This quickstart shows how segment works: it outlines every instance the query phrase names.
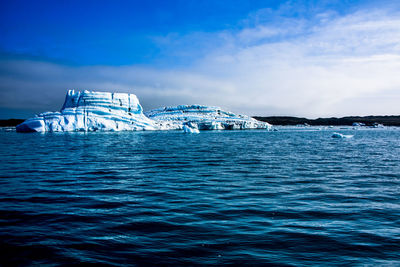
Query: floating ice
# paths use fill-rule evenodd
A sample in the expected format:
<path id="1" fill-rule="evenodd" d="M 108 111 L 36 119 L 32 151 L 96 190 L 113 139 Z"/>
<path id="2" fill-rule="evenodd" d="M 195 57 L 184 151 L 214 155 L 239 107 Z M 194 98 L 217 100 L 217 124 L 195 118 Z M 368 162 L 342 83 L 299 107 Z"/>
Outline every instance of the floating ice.
<path id="1" fill-rule="evenodd" d="M 340 133 L 334 132 L 331 137 L 334 138 L 351 138 L 355 135 L 344 135 Z"/>
<path id="2" fill-rule="evenodd" d="M 377 122 L 373 123 L 372 127 L 375 128 L 384 128 L 384 125 L 383 124 L 375 123 Z"/>
<path id="3" fill-rule="evenodd" d="M 201 130 L 249 129 L 270 129 L 271 125 L 265 122 L 261 122 L 247 116 L 230 113 L 215 107 L 210 107 L 198 105 L 183 105 L 175 107 L 168 107 L 152 110 L 143 115 L 143 110 L 135 94 L 117 93 L 69 90 L 66 97 L 65 102 L 60 112 L 48 112 L 42 113 L 19 124 L 16 128 L 18 132 L 50 132 L 73 131 L 111 131 L 134 130 L 175 130 L 182 129 L 186 132 L 197 132 Z"/>
<path id="4" fill-rule="evenodd" d="M 258 121 L 250 117 L 243 115 L 237 115 L 230 112 L 224 111 L 217 107 L 212 107 L 200 105 L 182 105 L 178 106 L 155 109 L 145 113 L 149 118 L 155 120 L 161 129 L 183 129 L 184 125 L 188 124 L 193 127 L 194 126 L 200 130 L 228 130 L 251 129 L 270 129 L 271 125 L 265 122 Z"/>
<path id="5" fill-rule="evenodd" d="M 138 130 L 153 130 L 157 129 L 155 122 L 147 118 L 142 111 L 143 110 L 135 94 L 116 93 L 69 90 L 66 96 L 65 102 L 60 112 L 46 112 L 29 119 L 16 127 L 17 132 L 48 132 L 71 131 L 94 131 L 98 130 L 105 131 Z"/>
<path id="6" fill-rule="evenodd" d="M 184 125 L 183 127 L 183 131 L 186 133 L 199 133 L 199 130 L 196 128 L 191 127 L 187 125 Z"/>

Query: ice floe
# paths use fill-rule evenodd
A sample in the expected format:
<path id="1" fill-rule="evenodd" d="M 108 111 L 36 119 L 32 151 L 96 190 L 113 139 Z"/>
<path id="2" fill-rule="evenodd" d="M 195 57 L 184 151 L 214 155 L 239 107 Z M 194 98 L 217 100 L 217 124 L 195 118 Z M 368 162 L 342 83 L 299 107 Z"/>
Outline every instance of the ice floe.
<path id="1" fill-rule="evenodd" d="M 188 125 L 184 125 L 183 127 L 183 131 L 186 133 L 199 133 L 199 130 L 196 128 L 192 127 Z"/>
<path id="2" fill-rule="evenodd" d="M 334 138 L 351 138 L 355 135 L 345 135 L 340 133 L 334 132 L 331 137 Z"/>

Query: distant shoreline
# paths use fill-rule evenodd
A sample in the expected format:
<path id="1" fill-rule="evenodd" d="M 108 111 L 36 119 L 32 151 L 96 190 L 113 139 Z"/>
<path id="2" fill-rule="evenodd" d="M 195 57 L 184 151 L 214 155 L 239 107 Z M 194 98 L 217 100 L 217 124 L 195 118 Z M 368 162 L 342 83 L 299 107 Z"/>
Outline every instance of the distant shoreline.
<path id="1" fill-rule="evenodd" d="M 281 126 L 292 125 L 307 124 L 313 126 L 350 126 L 354 123 L 359 123 L 364 124 L 367 126 L 371 126 L 375 124 L 382 124 L 385 126 L 400 126 L 400 116 L 390 115 L 392 116 L 351 116 L 339 118 L 331 117 L 333 118 L 325 118 L 311 119 L 295 117 L 285 116 L 254 116 L 253 118 L 261 121 L 265 121 L 273 125 L 283 125 Z"/>
<path id="2" fill-rule="evenodd" d="M 326 118 L 310 119 L 297 117 L 285 116 L 252 116 L 256 119 L 262 121 L 267 122 L 273 125 L 281 125 L 283 126 L 307 124 L 313 126 L 350 126 L 354 123 L 361 123 L 367 126 L 371 126 L 375 124 L 382 124 L 386 126 L 400 126 L 400 116 L 389 115 L 391 116 L 351 116 L 339 118 L 331 117 L 333 118 Z M 0 127 L 13 127 L 23 122 L 26 119 L 9 119 L 5 120 L 0 120 Z"/>
<path id="3" fill-rule="evenodd" d="M 24 119 L 7 119 L 5 120 L 0 120 L 0 127 L 12 127 L 17 125 L 23 122 L 24 121 L 26 120 Z"/>

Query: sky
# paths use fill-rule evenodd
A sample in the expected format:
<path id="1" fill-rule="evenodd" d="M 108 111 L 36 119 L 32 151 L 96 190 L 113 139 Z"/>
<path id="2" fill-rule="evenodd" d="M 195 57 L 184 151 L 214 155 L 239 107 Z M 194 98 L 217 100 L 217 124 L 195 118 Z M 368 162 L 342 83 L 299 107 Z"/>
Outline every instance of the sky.
<path id="1" fill-rule="evenodd" d="M 68 89 L 135 93 L 145 110 L 165 106 L 184 104 L 200 104 L 218 106 L 230 111 L 251 115 L 267 116 L 334 117 L 353 115 L 400 115 L 400 1 L 316 1 L 202 0 L 90 1 L 61 0 L 41 1 L 0 0 L 0 119 L 15 118 L 27 118 L 41 112 L 60 110 Z"/>

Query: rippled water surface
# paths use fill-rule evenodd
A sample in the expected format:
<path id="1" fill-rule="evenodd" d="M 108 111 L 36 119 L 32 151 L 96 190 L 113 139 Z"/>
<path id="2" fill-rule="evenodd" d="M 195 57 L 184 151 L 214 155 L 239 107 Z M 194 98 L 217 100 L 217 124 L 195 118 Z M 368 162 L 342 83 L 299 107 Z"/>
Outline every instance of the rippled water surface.
<path id="1" fill-rule="evenodd" d="M 245 131 L 203 132 L 197 135 L 183 134 L 179 132 L 124 132 L 100 133 L 22 134 L 0 131 L 0 265 L 63 264 L 87 263 L 113 265 L 204 265 L 208 264 L 283 265 L 386 265 L 400 265 L 400 128 L 355 130 L 347 129 L 308 130 L 283 128 L 276 132 L 258 131 Z M 349 139 L 331 139 L 333 131 L 355 135 Z"/>

